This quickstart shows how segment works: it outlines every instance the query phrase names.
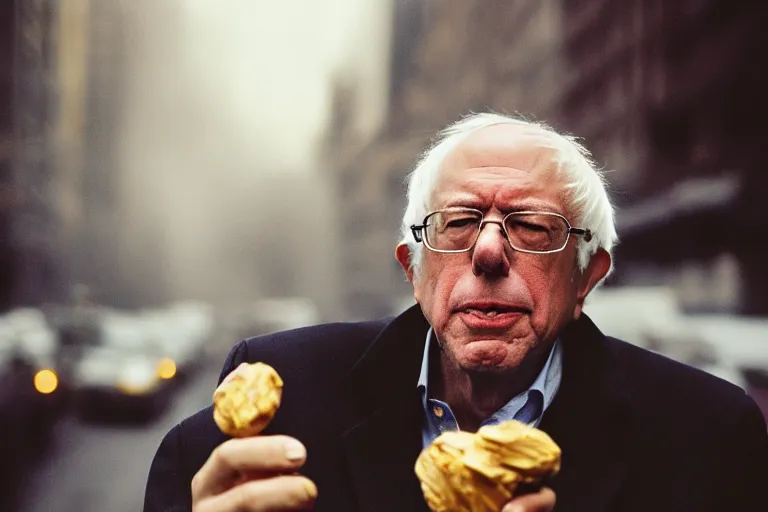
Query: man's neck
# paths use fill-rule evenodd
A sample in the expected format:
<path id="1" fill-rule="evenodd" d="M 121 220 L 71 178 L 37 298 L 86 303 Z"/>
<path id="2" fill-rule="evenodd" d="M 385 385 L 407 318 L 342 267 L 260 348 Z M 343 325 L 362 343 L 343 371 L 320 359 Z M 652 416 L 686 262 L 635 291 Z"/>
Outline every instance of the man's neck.
<path id="1" fill-rule="evenodd" d="M 500 409 L 514 397 L 528 389 L 533 383 L 545 364 L 549 351 L 530 361 L 526 361 L 517 368 L 506 373 L 478 372 L 468 373 L 447 356 L 442 350 L 434 372 L 430 372 L 430 389 L 435 389 L 435 397 L 442 400 L 448 404 L 462 430 L 473 432 L 479 428 L 482 422 Z"/>

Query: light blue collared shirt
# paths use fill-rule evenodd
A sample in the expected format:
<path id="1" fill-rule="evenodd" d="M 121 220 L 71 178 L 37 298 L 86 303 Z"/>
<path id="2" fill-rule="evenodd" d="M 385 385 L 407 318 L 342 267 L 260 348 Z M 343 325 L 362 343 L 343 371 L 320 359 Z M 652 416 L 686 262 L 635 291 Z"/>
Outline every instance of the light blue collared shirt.
<path id="1" fill-rule="evenodd" d="M 529 389 L 514 397 L 497 411 L 481 423 L 481 426 L 490 425 L 513 419 L 525 422 L 534 426 L 538 426 L 544 413 L 550 405 L 559 389 L 562 378 L 562 347 L 559 338 L 553 345 L 546 363 Z M 429 397 L 428 382 L 430 351 L 437 344 L 431 327 L 427 334 L 418 386 L 421 396 L 425 414 L 425 419 L 422 429 L 423 447 L 427 446 L 444 431 L 459 430 L 458 424 L 452 411 L 447 403 Z"/>

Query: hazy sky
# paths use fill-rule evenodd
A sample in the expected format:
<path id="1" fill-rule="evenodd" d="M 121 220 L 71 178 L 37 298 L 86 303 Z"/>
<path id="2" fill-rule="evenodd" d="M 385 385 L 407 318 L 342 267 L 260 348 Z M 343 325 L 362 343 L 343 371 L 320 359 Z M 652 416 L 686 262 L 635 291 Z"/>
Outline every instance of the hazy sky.
<path id="1" fill-rule="evenodd" d="M 118 251 L 128 274 L 139 273 L 149 265 L 162 264 L 161 276 L 181 295 L 244 298 L 275 287 L 274 282 L 299 282 L 318 293 L 333 289 L 334 259 L 332 231 L 335 225 L 331 182 L 321 176 L 316 144 L 328 117 L 333 77 L 344 74 L 353 76 L 364 92 L 358 100 L 375 112 L 386 94 L 388 0 L 217 0 L 122 0 L 126 16 L 126 71 L 115 100 L 121 103 L 119 164 L 124 246 Z M 287 254 L 296 262 L 286 265 Z M 153 283 L 135 283 L 145 288 Z M 284 180 L 293 175 L 292 185 Z"/>
<path id="2" fill-rule="evenodd" d="M 364 0 L 218 0 L 174 0 L 180 12 L 180 31 L 177 43 L 187 62 L 189 72 L 199 81 L 199 92 L 216 101 L 216 110 L 228 115 L 233 128 L 240 127 L 243 138 L 269 139 L 270 149 L 285 163 L 286 170 L 299 171 L 311 165 L 311 153 L 316 136 L 326 122 L 332 75 L 343 68 L 366 65 L 360 54 L 360 46 L 375 44 L 370 37 L 386 20 L 371 23 L 372 12 L 385 15 L 387 3 Z"/>

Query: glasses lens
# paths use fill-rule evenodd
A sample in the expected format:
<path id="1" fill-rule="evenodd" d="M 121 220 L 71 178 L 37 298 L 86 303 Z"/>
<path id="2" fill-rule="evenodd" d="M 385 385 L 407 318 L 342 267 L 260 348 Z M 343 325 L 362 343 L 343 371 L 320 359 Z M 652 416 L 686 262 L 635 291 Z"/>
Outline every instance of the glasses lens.
<path id="1" fill-rule="evenodd" d="M 475 241 L 482 218 L 482 214 L 476 211 L 456 209 L 454 210 L 444 210 L 436 212 L 427 217 L 425 233 L 427 245 L 438 250 L 456 251 L 469 249 Z"/>
<path id="2" fill-rule="evenodd" d="M 565 220 L 557 215 L 542 213 L 521 213 L 508 216 L 506 220 L 505 227 L 509 237 L 509 241 L 513 248 L 520 250 L 543 252 L 559 250 L 565 245 L 568 235 L 568 228 Z"/>

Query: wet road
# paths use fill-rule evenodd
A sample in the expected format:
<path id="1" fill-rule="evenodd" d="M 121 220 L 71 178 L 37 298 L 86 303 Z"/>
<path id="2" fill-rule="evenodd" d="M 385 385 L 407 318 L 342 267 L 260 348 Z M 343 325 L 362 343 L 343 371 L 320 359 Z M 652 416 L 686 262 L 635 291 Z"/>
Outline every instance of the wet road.
<path id="1" fill-rule="evenodd" d="M 209 404 L 223 358 L 213 358 L 210 366 L 203 369 L 177 390 L 170 407 L 156 420 L 146 425 L 84 423 L 74 419 L 68 419 L 59 426 L 54 447 L 22 490 L 22 501 L 19 512 L 133 512 L 142 510 L 144 487 L 151 460 L 164 434 L 180 420 Z"/>

